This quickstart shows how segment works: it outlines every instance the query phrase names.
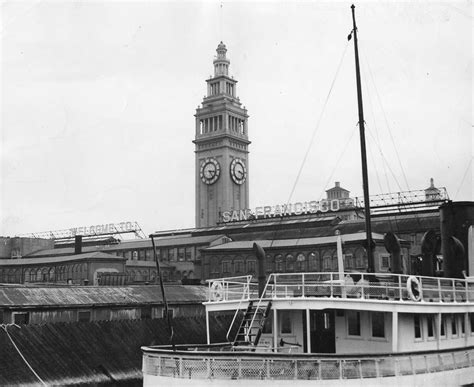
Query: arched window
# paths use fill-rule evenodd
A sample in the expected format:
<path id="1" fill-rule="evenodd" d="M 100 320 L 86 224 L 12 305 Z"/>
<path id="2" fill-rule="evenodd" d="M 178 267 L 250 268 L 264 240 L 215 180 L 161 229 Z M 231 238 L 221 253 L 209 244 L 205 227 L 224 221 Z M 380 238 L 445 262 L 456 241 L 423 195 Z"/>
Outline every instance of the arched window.
<path id="1" fill-rule="evenodd" d="M 322 255 L 323 271 L 332 271 L 332 259 L 333 251 L 331 250 L 325 250 Z"/>
<path id="2" fill-rule="evenodd" d="M 299 253 L 296 257 L 296 271 L 299 272 L 305 272 L 307 269 L 307 263 L 305 254 L 301 253 Z"/>
<path id="3" fill-rule="evenodd" d="M 273 268 L 273 260 L 272 255 L 268 254 L 266 254 L 265 261 L 265 267 L 266 273 L 272 273 L 274 269 Z"/>
<path id="4" fill-rule="evenodd" d="M 256 272 L 256 261 L 253 259 L 248 259 L 246 263 L 247 265 L 247 274 L 255 274 Z"/>
<path id="5" fill-rule="evenodd" d="M 359 269 L 363 269 L 367 267 L 367 257 L 365 249 L 361 247 L 360 247 L 356 249 L 354 254 L 355 256 L 355 260 L 356 268 Z"/>
<path id="6" fill-rule="evenodd" d="M 278 272 L 283 272 L 284 268 L 284 264 L 283 257 L 281 254 L 279 254 L 275 256 L 275 271 Z"/>
<path id="7" fill-rule="evenodd" d="M 286 271 L 289 272 L 293 272 L 294 270 L 294 258 L 292 254 L 287 254 L 285 258 L 286 264 Z"/>
<path id="8" fill-rule="evenodd" d="M 308 255 L 309 271 L 314 272 L 320 272 L 321 270 L 321 263 L 318 251 L 313 251 Z"/>

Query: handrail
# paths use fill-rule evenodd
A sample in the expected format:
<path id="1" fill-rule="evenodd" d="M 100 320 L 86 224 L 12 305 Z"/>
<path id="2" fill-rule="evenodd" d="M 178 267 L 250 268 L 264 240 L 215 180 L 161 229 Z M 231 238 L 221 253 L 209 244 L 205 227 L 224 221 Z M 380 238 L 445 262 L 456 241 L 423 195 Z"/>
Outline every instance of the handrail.
<path id="1" fill-rule="evenodd" d="M 244 349 L 237 351 L 217 351 L 211 352 L 199 350 L 180 351 L 162 350 L 154 348 L 142 347 L 143 355 L 143 374 L 174 378 L 199 379 L 236 379 L 247 380 L 257 378 L 271 380 L 277 375 L 279 379 L 296 380 L 358 379 L 369 378 L 396 377 L 405 375 L 424 374 L 465 368 L 467 372 L 471 372 L 474 367 L 474 347 L 470 347 L 447 350 L 438 350 L 409 353 L 375 354 L 366 355 L 362 354 L 343 355 L 284 353 L 243 351 Z"/>
<path id="2" fill-rule="evenodd" d="M 240 307 L 244 299 L 247 299 L 245 291 L 244 291 L 237 307 L 232 321 L 229 327 L 228 331 L 226 335 L 226 339 L 230 342 L 229 336 L 232 328 L 237 316 L 240 311 Z M 249 283 L 246 284 L 247 288 L 248 293 L 249 291 Z M 245 290 L 245 287 L 244 288 Z"/>
<path id="3" fill-rule="evenodd" d="M 266 283 L 263 291 L 260 297 L 259 298 L 256 308 L 256 309 L 250 324 L 250 327 L 252 327 L 256 317 L 258 311 L 263 300 L 266 294 L 267 288 L 270 282 L 271 282 L 270 279 L 272 278 L 273 274 L 270 274 L 269 278 Z M 249 333 L 247 333 L 246 339 L 248 339 L 249 335 Z"/>

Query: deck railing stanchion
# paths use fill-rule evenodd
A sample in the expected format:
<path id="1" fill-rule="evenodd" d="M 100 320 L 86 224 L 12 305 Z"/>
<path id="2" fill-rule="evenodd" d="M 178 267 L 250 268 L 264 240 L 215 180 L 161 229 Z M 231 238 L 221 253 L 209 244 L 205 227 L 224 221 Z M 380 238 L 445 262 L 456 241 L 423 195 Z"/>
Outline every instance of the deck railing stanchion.
<path id="1" fill-rule="evenodd" d="M 302 297 L 305 297 L 305 273 L 302 273 Z"/>
<path id="2" fill-rule="evenodd" d="M 455 281 L 454 279 L 451 280 L 452 284 L 452 286 L 453 296 L 452 294 L 453 300 L 451 301 L 456 302 L 457 302 L 456 298 L 456 294 Z"/>
<path id="3" fill-rule="evenodd" d="M 439 277 L 437 281 L 438 285 L 439 301 L 439 302 L 443 302 L 442 296 L 441 285 L 441 281 Z"/>

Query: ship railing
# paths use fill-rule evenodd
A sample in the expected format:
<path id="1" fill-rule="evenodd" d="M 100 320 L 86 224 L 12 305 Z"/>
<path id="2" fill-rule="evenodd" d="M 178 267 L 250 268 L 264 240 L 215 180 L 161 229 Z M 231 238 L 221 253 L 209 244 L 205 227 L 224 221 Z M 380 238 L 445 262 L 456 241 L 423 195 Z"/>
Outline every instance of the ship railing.
<path id="1" fill-rule="evenodd" d="M 175 352 L 170 348 L 165 349 L 156 347 L 142 347 L 143 355 L 143 372 L 145 376 L 150 375 L 174 378 L 228 380 L 331 380 L 376 378 L 423 374 L 474 367 L 474 346 L 455 350 L 443 350 L 414 353 L 383 354 L 367 355 L 360 354 L 348 355 L 306 354 L 296 354 L 240 351 L 228 351 L 228 346 L 221 351 L 215 346 L 207 350 L 202 347 L 180 349 L 178 345 Z"/>
<path id="2" fill-rule="evenodd" d="M 244 301 L 249 300 L 258 296 L 258 284 L 252 282 L 252 278 L 251 274 L 246 276 L 230 277 L 219 278 L 207 280 L 208 284 L 208 301 L 212 302 L 233 301 L 237 300 L 241 302 Z"/>
<path id="3" fill-rule="evenodd" d="M 366 299 L 380 299 L 400 301 L 451 302 L 474 302 L 474 284 L 462 278 L 428 277 L 424 276 L 404 275 L 388 273 L 370 273 L 356 272 L 346 273 L 342 276 L 337 272 L 317 272 L 313 273 L 274 273 L 269 276 L 263 298 L 322 297 L 357 298 Z"/>

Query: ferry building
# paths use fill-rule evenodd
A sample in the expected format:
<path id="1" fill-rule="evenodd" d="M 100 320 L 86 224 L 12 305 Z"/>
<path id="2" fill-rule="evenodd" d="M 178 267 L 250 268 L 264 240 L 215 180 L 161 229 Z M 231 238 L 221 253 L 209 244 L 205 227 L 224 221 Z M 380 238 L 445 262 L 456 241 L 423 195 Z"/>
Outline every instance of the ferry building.
<path id="1" fill-rule="evenodd" d="M 195 114 L 194 137 L 190 129 L 190 137 L 195 145 L 195 228 L 166 231 L 158 231 L 153 234 L 165 281 L 197 284 L 207 279 L 234 275 L 255 274 L 257 263 L 251 246 L 254 241 L 266 248 L 265 272 L 335 271 L 337 267 L 336 232 L 342 236 L 345 270 L 361 270 L 368 266 L 365 244 L 363 200 L 350 196 L 350 191 L 339 182 L 326 191 L 326 198 L 319 201 L 309 198 L 305 201 L 293 203 L 260 203 L 256 206 L 249 203 L 249 151 L 251 132 L 248 113 L 237 93 L 237 80 L 230 75 L 230 62 L 225 44 L 219 42 L 213 62 L 214 75 L 206 80 L 207 92 Z M 57 237 L 54 231 L 29 237 L 4 238 L 0 254 L 0 283 L 32 283 L 41 282 L 106 285 L 155 282 L 157 277 L 151 240 L 147 237 L 128 241 L 120 241 L 113 232 L 105 233 L 105 227 L 96 227 L 93 233 L 76 232 L 65 237 Z M 429 229 L 439 241 L 443 229 L 460 240 L 467 250 L 469 228 L 474 222 L 473 202 L 451 203 L 445 189 L 436 187 L 432 178 L 427 188 L 417 191 L 391 193 L 371 196 L 371 212 L 375 253 L 375 271 L 388 272 L 392 269 L 391 255 L 384 247 L 384 234 L 390 231 L 396 233 L 400 241 L 403 270 L 407 273 L 421 272 L 422 240 Z M 431 253 L 432 271 L 443 271 L 443 265 L 440 258 L 444 253 L 435 247 Z M 473 263 L 465 256 L 459 265 L 472 275 L 474 271 Z M 83 241 L 74 237 L 82 234 Z"/>

